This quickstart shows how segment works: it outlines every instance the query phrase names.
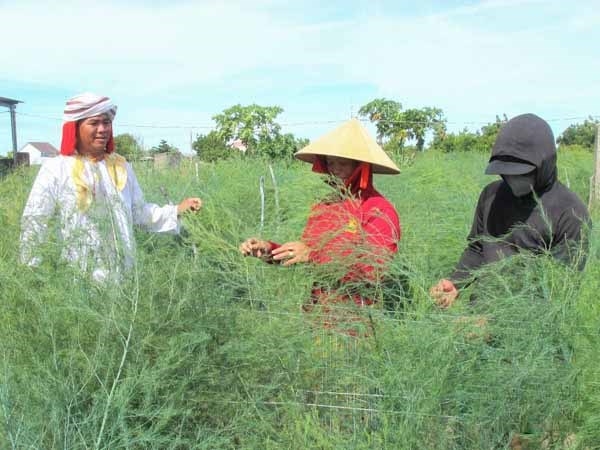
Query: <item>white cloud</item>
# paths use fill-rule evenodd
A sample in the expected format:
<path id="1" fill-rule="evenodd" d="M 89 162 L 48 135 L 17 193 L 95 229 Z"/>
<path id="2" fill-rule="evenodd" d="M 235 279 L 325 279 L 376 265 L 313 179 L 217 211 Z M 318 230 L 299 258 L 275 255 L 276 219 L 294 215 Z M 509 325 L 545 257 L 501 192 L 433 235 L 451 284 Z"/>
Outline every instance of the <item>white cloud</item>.
<path id="1" fill-rule="evenodd" d="M 372 8 L 354 3 L 298 5 L 280 1 L 196 2 L 171 2 L 156 6 L 146 2 L 21 2 L 0 3 L 4 35 L 12 38 L 0 47 L 3 79 L 37 84 L 66 92 L 89 90 L 108 94 L 119 100 L 119 121 L 124 124 L 212 124 L 211 116 L 232 104 L 266 101 L 285 106 L 287 121 L 346 117 L 352 102 L 369 101 L 366 92 L 396 98 L 407 107 L 435 106 L 443 108 L 450 122 L 492 120 L 496 113 L 514 114 L 536 106 L 540 115 L 580 111 L 580 115 L 597 114 L 600 108 L 593 101 L 600 87 L 600 70 L 595 43 L 600 40 L 594 2 L 579 2 L 577 9 L 560 0 L 491 0 L 465 4 L 426 15 L 395 5 L 392 9 L 384 2 Z M 327 88 L 331 86 L 351 86 L 346 97 L 337 94 L 335 102 Z M 320 102 L 304 94 L 309 90 L 323 96 Z M 41 98 L 27 99 L 34 113 Z M 352 86 L 369 86 L 359 93 L 352 92 Z M 173 139 L 185 140 L 174 129 Z M 52 104 L 58 115 L 63 105 Z M 39 104 L 39 109 L 49 109 L 48 105 Z"/>
<path id="2" fill-rule="evenodd" d="M 484 0 L 479 2 L 478 2 L 456 7 L 443 13 L 444 17 L 464 15 L 471 17 L 474 15 L 491 11 L 504 10 L 508 8 L 512 9 L 525 6 L 537 6 L 541 4 L 547 5 L 552 3 L 556 4 L 558 0 Z"/>
<path id="3" fill-rule="evenodd" d="M 192 82 L 199 84 L 216 80 L 225 75 L 267 65 L 288 37 L 288 27 L 271 21 L 267 14 L 243 10 L 235 6 L 204 3 L 182 4 L 160 9 L 146 5 L 130 5 L 105 2 L 95 3 L 60 4 L 40 15 L 38 5 L 16 2 L 1 9 L 4 35 L 15 36 L 14 45 L 1 46 L 0 55 L 4 63 L 3 75 L 29 81 L 82 85 L 87 80 L 107 80 L 127 89 L 134 85 L 138 88 L 152 90 L 159 86 L 167 87 Z"/>

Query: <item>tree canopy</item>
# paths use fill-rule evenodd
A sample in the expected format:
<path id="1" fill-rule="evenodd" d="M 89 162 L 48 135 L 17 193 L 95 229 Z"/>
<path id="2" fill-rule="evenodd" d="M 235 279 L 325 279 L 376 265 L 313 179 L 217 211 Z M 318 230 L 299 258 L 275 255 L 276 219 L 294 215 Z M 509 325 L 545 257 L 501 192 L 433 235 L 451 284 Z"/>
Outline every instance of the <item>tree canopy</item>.
<path id="1" fill-rule="evenodd" d="M 150 149 L 150 153 L 152 154 L 165 153 L 172 153 L 179 152 L 179 150 L 175 147 L 167 143 L 167 141 L 163 139 L 162 138 L 158 146 L 155 146 Z"/>
<path id="2" fill-rule="evenodd" d="M 580 146 L 590 150 L 593 149 L 598 127 L 600 124 L 600 120 L 594 119 L 591 116 L 582 123 L 570 125 L 557 139 L 557 143 L 561 146 Z"/>
<path id="3" fill-rule="evenodd" d="M 198 135 L 192 146 L 198 157 L 200 159 L 204 161 L 211 162 L 232 157 L 238 151 L 227 145 L 218 132 L 214 130 L 205 135 Z"/>
<path id="4" fill-rule="evenodd" d="M 223 141 L 227 143 L 239 139 L 246 145 L 250 153 L 255 151 L 259 142 L 268 139 L 273 139 L 279 134 L 281 127 L 275 120 L 278 115 L 284 110 L 278 106 L 260 106 L 255 104 L 244 106 L 237 104 L 212 117 L 217 125 L 217 132 Z"/>
<path id="5" fill-rule="evenodd" d="M 436 134 L 430 148 L 440 150 L 444 152 L 473 151 L 484 153 L 489 153 L 496 139 L 498 133 L 501 127 L 508 119 L 505 114 L 502 119 L 496 115 L 495 122 L 486 124 L 479 130 L 475 132 L 471 132 L 465 129 L 456 134 L 452 133 Z"/>
<path id="6" fill-rule="evenodd" d="M 441 109 L 432 107 L 416 108 L 402 111 L 402 103 L 384 98 L 378 98 L 362 106 L 358 112 L 359 116 L 367 118 L 374 123 L 377 131 L 377 139 L 379 143 L 387 148 L 394 147 L 401 150 L 407 141 L 415 141 L 416 149 L 420 151 L 424 150 L 426 133 L 431 131 L 435 134 L 443 134 L 446 129 L 446 122 Z"/>
<path id="7" fill-rule="evenodd" d="M 262 156 L 270 159 L 289 158 L 296 151 L 309 141 L 298 139 L 291 133 L 282 134 L 280 125 L 276 120 L 277 116 L 284 111 L 280 106 L 262 106 L 255 104 L 244 106 L 237 104 L 214 116 L 216 126 L 215 135 L 202 136 L 202 142 L 197 141 L 198 145 L 196 151 L 205 145 L 214 145 L 223 156 L 229 154 L 221 149 L 222 144 L 231 147 L 233 143 L 237 143 L 246 148 L 245 153 L 250 156 Z"/>
<path id="8" fill-rule="evenodd" d="M 138 141 L 133 135 L 128 133 L 123 133 L 125 134 L 120 134 L 114 137 L 114 141 L 115 147 L 116 152 L 123 156 L 128 160 L 135 160 L 142 156 L 143 152 L 143 149 L 141 145 Z"/>

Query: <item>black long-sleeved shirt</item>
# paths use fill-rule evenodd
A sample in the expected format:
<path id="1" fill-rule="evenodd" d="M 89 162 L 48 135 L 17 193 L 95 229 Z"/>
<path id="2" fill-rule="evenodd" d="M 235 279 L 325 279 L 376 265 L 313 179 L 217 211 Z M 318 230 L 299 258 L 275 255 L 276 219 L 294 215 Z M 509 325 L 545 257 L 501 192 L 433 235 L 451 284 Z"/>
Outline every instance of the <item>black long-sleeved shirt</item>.
<path id="1" fill-rule="evenodd" d="M 580 254 L 579 247 L 586 247 L 585 228 L 590 222 L 589 215 L 585 206 L 578 197 L 561 183 L 557 181 L 537 199 L 532 194 L 525 197 L 515 197 L 506 183 L 500 180 L 487 185 L 480 195 L 468 239 L 469 243 L 450 278 L 457 284 L 469 277 L 471 271 L 483 265 L 517 253 L 525 249 L 536 253 L 549 252 L 558 259 L 570 264 L 577 264 L 581 270 L 585 263 L 584 255 Z"/>
<path id="2" fill-rule="evenodd" d="M 576 265 L 581 270 L 584 266 L 587 247 L 586 230 L 591 224 L 587 208 L 575 194 L 556 179 L 556 151 L 552 131 L 546 122 L 532 114 L 524 114 L 508 122 L 500 131 L 492 151 L 491 161 L 496 159 L 523 162 L 536 166 L 534 192 L 522 197 L 514 196 L 508 184 L 501 179 L 486 186 L 480 195 L 468 239 L 468 244 L 450 278 L 457 285 L 463 284 L 473 270 L 483 265 L 517 253 L 523 250 L 539 253 L 548 252 L 563 262 Z"/>

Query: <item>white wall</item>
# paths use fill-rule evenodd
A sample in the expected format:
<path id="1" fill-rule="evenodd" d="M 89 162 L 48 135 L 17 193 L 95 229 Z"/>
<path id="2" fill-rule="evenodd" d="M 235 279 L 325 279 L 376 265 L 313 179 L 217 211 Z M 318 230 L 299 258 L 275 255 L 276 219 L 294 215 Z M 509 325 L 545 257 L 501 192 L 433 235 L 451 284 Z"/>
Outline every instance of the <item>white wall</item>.
<path id="1" fill-rule="evenodd" d="M 41 153 L 39 150 L 29 143 L 20 149 L 19 152 L 24 152 L 29 154 L 30 165 L 41 165 L 43 162 L 52 157 L 42 157 Z"/>
<path id="2" fill-rule="evenodd" d="M 30 166 L 31 165 L 39 165 L 43 163 L 44 158 L 41 157 L 41 152 L 35 148 L 35 147 L 30 144 L 27 144 L 19 151 L 29 153 Z"/>

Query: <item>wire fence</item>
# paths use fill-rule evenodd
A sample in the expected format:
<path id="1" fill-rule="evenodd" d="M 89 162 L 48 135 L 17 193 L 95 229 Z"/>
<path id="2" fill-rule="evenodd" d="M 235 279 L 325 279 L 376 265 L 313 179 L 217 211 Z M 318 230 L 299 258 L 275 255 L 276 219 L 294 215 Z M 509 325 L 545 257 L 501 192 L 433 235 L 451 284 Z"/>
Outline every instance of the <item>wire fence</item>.
<path id="1" fill-rule="evenodd" d="M 182 129 L 186 130 L 203 129 L 210 130 L 216 128 L 216 124 L 204 124 L 200 123 L 192 124 L 163 124 L 141 123 L 126 123 L 120 123 L 121 127 L 136 128 L 165 129 Z M 336 124 L 344 122 L 348 118 L 331 118 L 333 119 L 311 120 L 305 120 L 276 122 L 283 127 L 293 127 L 323 125 Z M 368 123 L 375 122 L 385 124 L 410 125 L 431 125 L 432 121 L 420 121 L 400 119 L 396 120 L 386 120 L 382 119 L 373 121 L 366 118 L 357 116 L 356 118 L 364 123 Z M 588 120 L 600 120 L 600 114 L 592 114 L 583 116 L 569 116 L 550 118 L 544 119 L 548 122 L 562 122 Z M 464 120 L 460 121 L 443 120 L 439 121 L 449 125 L 466 125 L 476 126 L 485 125 L 491 123 L 490 121 L 476 120 Z M 15 111 L 17 116 L 37 118 L 53 121 L 62 122 L 61 117 Z M 7 114 L 10 111 L 2 111 Z"/>

